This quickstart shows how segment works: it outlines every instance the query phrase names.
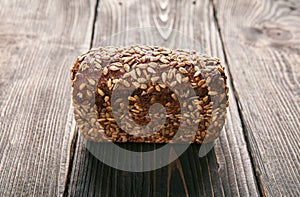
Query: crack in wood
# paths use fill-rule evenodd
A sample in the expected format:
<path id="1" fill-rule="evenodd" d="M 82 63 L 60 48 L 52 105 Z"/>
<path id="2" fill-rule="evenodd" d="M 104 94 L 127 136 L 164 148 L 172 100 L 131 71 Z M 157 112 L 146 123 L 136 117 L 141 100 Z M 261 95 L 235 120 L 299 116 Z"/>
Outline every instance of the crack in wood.
<path id="1" fill-rule="evenodd" d="M 66 177 L 65 188 L 64 193 L 63 191 L 63 196 L 67 196 L 69 192 L 68 190 L 71 178 L 72 171 L 74 163 L 74 159 L 76 151 L 76 147 L 79 135 L 77 131 L 77 128 L 75 128 L 75 134 L 73 138 L 74 139 L 71 139 L 70 155 L 68 169 Z"/>
<path id="2" fill-rule="evenodd" d="M 71 138 L 71 144 L 69 152 L 69 159 L 68 170 L 66 176 L 65 187 L 63 192 L 63 196 L 68 196 L 69 192 L 69 185 L 71 180 L 71 176 L 74 163 L 74 159 L 76 151 L 76 148 L 78 140 L 80 134 L 77 132 L 78 130 L 76 126 L 74 130 L 75 133 L 72 139 L 72 135 Z M 93 44 L 94 39 L 95 27 L 98 14 L 98 10 L 99 2 L 101 0 L 96 0 L 93 19 L 92 30 L 91 36 L 89 49 L 91 49 Z M 73 112 L 72 108 L 71 106 L 71 109 Z M 74 119 L 73 121 L 75 121 Z M 75 123 L 76 125 L 76 122 Z"/>
<path id="3" fill-rule="evenodd" d="M 90 48 L 89 46 L 90 50 L 92 48 L 94 39 L 95 31 L 96 22 L 98 14 L 98 10 L 99 2 L 101 0 L 96 0 L 96 3 L 94 13 L 93 23 L 92 32 L 90 43 Z"/>

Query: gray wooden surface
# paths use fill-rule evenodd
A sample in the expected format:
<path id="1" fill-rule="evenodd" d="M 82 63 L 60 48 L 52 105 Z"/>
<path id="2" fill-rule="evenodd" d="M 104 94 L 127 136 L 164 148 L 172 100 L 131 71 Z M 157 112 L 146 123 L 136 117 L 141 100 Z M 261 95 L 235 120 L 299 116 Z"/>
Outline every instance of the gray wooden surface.
<path id="1" fill-rule="evenodd" d="M 299 124 L 300 36 L 300 1 L 247 0 L 155 1 L 129 0 L 125 1 L 103 0 L 76 1 L 46 0 L 18 1 L 1 0 L 0 12 L 0 196 L 152 196 L 300 196 Z M 68 72 L 76 56 L 92 47 L 101 46 L 101 41 L 115 33 L 131 28 L 148 26 L 174 28 L 201 43 L 201 48 L 211 55 L 220 57 L 230 78 L 230 105 L 226 124 L 213 150 L 204 158 L 197 157 L 199 145 L 193 145 L 173 163 L 155 171 L 140 173 L 133 173 L 116 170 L 100 162 L 86 150 L 73 118 L 70 97 L 71 90 Z M 166 37 L 169 44 L 180 47 L 183 39 L 172 32 L 164 32 L 157 30 L 154 34 L 136 35 L 132 33 L 131 37 L 141 36 L 151 41 L 156 40 L 158 36 Z M 127 143 L 128 147 L 144 150 L 156 145 L 139 146 Z"/>
<path id="2" fill-rule="evenodd" d="M 227 58 L 239 107 L 239 111 L 243 121 L 244 131 L 249 145 L 249 149 L 253 158 L 256 173 L 260 187 L 263 193 L 269 196 L 275 196 L 282 194 L 296 196 L 300 196 L 300 165 L 299 161 L 300 149 L 300 110 L 299 106 L 300 100 L 300 22 L 300 1 L 284 1 L 258 0 L 248 1 L 240 0 L 234 1 L 215 1 L 216 13 Z"/>

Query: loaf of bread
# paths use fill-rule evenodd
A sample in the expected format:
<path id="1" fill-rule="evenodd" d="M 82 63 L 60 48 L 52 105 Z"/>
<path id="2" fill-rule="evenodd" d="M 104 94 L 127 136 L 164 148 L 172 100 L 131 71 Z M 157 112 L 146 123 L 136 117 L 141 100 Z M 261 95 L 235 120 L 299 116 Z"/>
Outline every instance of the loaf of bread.
<path id="1" fill-rule="evenodd" d="M 73 101 L 75 117 L 78 126 L 85 139 L 96 141 L 162 143 L 170 143 L 181 125 L 190 124 L 196 124 L 196 128 L 193 132 L 188 129 L 180 133 L 179 140 L 189 143 L 192 135 L 192 142 L 198 143 L 209 142 L 217 138 L 225 122 L 226 110 L 228 103 L 228 90 L 225 73 L 219 59 L 200 54 L 194 51 L 175 50 L 154 46 L 142 46 L 138 45 L 126 47 L 105 47 L 91 50 L 77 58 L 71 70 L 71 77 L 73 88 Z M 137 124 L 143 128 L 152 120 L 149 110 L 156 102 L 165 107 L 165 117 L 157 117 L 164 121 L 153 133 L 145 135 L 137 128 Z M 128 112 L 130 118 L 124 119 L 124 111 Z M 182 108 L 186 108 L 190 113 L 182 114 Z M 188 101 L 192 100 L 196 107 L 191 106 Z M 113 94 L 117 96 L 112 105 Z M 131 87 L 132 92 L 128 93 Z"/>

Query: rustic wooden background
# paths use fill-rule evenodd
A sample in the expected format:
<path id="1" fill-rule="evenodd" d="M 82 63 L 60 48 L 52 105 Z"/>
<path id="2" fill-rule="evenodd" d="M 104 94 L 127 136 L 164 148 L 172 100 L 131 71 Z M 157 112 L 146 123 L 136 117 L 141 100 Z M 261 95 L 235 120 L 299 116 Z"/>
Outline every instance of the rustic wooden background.
<path id="1" fill-rule="evenodd" d="M 0 177 L 0 196 L 110 196 L 300 196 L 300 147 L 299 142 L 300 112 L 300 2 L 296 0 L 153 0 L 42 0 L 1 0 L 0 13 Z M 228 119 L 223 131 L 214 148 L 204 159 L 196 157 L 199 146 L 193 145 L 178 159 L 170 165 L 152 172 L 132 173 L 116 170 L 100 162 L 86 150 L 73 120 L 70 99 L 71 85 L 68 71 L 76 57 L 112 34 L 129 28 L 147 26 L 174 28 L 202 43 L 209 55 L 221 57 L 230 78 L 230 106 L 228 110 Z M 156 39 L 150 35 L 147 39 Z M 179 41 L 173 38 L 170 42 Z"/>

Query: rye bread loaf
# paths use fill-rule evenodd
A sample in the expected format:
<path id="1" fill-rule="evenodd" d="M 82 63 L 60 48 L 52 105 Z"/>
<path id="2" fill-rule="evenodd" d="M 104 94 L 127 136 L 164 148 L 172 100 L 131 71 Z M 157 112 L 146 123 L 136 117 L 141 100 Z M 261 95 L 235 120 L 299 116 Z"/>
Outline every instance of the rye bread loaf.
<path id="1" fill-rule="evenodd" d="M 228 103 L 228 88 L 224 71 L 219 59 L 196 53 L 195 51 L 175 50 L 154 46 L 130 46 L 128 47 L 104 47 L 91 50 L 77 58 L 71 70 L 71 77 L 73 88 L 73 102 L 76 121 L 81 132 L 85 139 L 96 141 L 166 143 L 171 142 L 178 129 L 180 124 L 191 123 L 197 124 L 197 129 L 192 132 L 193 142 L 198 143 L 209 142 L 217 138 L 224 125 Z M 165 107 L 166 113 L 165 121 L 161 127 L 150 135 L 144 136 L 134 132 L 135 127 L 130 124 L 120 127 L 111 111 L 116 110 L 120 112 L 128 110 L 131 120 L 138 125 L 147 125 L 151 120 L 149 109 L 154 103 L 159 103 Z M 184 83 L 188 83 L 192 88 L 195 94 L 197 102 L 197 110 L 184 101 L 180 103 L 178 99 L 188 88 Z M 197 111 L 197 115 L 191 113 L 190 117 L 185 117 L 184 122 L 182 120 L 181 107 Z M 120 83 L 121 85 L 117 92 L 120 98 L 116 100 L 116 108 L 112 109 L 112 93 Z M 191 130 L 181 133 L 180 139 L 184 142 L 191 138 Z M 171 89 L 181 84 L 182 91 Z M 129 97 L 127 88 L 135 89 Z M 129 105 L 125 105 L 126 101 Z"/>

